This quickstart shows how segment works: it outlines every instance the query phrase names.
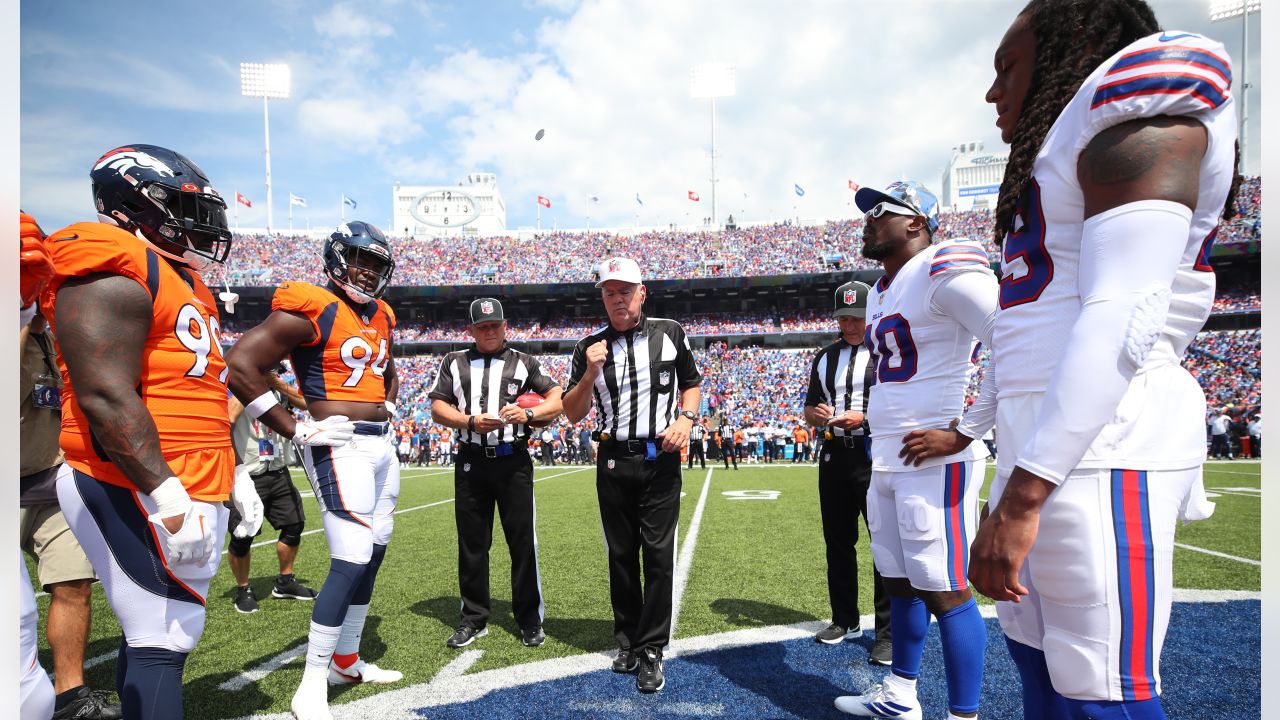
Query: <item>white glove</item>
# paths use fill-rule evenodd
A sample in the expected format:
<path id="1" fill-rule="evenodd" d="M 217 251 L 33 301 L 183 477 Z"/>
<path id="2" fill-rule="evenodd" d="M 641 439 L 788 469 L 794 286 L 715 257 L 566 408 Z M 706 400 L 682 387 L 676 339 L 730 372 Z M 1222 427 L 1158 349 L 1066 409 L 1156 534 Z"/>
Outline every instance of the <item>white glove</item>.
<path id="1" fill-rule="evenodd" d="M 349 443 L 354 439 L 354 423 L 348 420 L 348 416 L 336 415 L 323 420 L 301 421 L 297 422 L 293 441 L 300 445 L 341 447 Z"/>
<path id="2" fill-rule="evenodd" d="M 235 476 L 230 498 L 241 518 L 240 522 L 233 528 L 233 536 L 237 538 L 250 538 L 257 535 L 262 525 L 264 509 L 263 504 L 256 490 L 256 486 L 244 464 L 235 467 Z"/>
<path id="3" fill-rule="evenodd" d="M 198 512 L 178 477 L 170 477 L 148 495 L 157 505 L 157 511 L 149 515 L 148 520 L 157 526 L 159 531 L 166 540 L 166 559 L 169 566 L 182 564 L 198 566 L 206 564 L 215 551 L 216 542 L 211 527 L 206 527 L 202 516 Z M 175 533 L 170 533 L 161 520 L 180 515 L 184 518 L 181 528 Z"/>
<path id="4" fill-rule="evenodd" d="M 397 404 L 389 400 L 384 400 L 384 406 L 389 414 L 391 419 L 399 419 Z"/>

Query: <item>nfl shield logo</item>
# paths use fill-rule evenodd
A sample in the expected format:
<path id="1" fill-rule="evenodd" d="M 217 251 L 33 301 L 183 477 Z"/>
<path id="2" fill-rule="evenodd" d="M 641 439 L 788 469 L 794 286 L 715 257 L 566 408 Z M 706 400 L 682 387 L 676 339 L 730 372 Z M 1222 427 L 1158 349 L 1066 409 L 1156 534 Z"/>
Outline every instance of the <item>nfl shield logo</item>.
<path id="1" fill-rule="evenodd" d="M 463 465 L 463 469 L 464 473 L 470 471 L 471 467 L 470 463 L 467 463 Z"/>
<path id="2" fill-rule="evenodd" d="M 610 470 L 614 469 L 616 465 L 616 461 L 613 459 L 611 459 L 607 461 L 607 466 Z"/>
<path id="3" fill-rule="evenodd" d="M 507 387 L 507 393 L 510 395 L 514 395 L 518 392 L 519 388 L 519 384 L 515 382 L 510 382 Z"/>
<path id="4" fill-rule="evenodd" d="M 664 385 L 668 384 L 670 380 L 670 371 L 662 371 L 659 375 L 659 384 Z"/>
<path id="5" fill-rule="evenodd" d="M 607 268 L 609 272 L 617 272 L 620 268 L 620 261 L 616 260 L 612 260 L 608 263 Z"/>
<path id="6" fill-rule="evenodd" d="M 493 313 L 494 308 L 492 302 L 488 301 L 481 302 L 481 312 L 487 315 Z"/>
<path id="7" fill-rule="evenodd" d="M 829 462 L 830 458 L 831 457 L 829 453 L 825 453 L 823 458 L 824 462 Z"/>
<path id="8" fill-rule="evenodd" d="M 843 302 L 847 305 L 854 305 L 857 299 L 857 295 L 856 290 L 849 289 L 845 291 L 843 295 Z"/>

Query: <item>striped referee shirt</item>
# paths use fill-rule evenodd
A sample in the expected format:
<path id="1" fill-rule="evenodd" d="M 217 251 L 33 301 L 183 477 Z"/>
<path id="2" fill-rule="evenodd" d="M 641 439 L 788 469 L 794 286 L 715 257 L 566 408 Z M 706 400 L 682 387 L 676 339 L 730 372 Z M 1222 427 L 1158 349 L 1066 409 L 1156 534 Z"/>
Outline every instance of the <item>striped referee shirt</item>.
<path id="1" fill-rule="evenodd" d="M 680 395 L 683 390 L 699 386 L 702 380 L 684 330 L 676 320 L 642 317 L 638 326 L 622 333 L 608 326 L 579 341 L 573 352 L 567 393 L 581 381 L 587 370 L 586 349 L 604 339 L 609 349 L 601 372 L 593 386 L 594 403 L 597 411 L 597 430 L 616 440 L 654 439 L 674 421 L 680 411 Z"/>
<path id="2" fill-rule="evenodd" d="M 805 407 L 813 407 L 824 403 L 834 408 L 833 415 L 839 415 L 850 409 L 865 413 L 874 368 L 869 362 L 870 354 L 863 344 L 850 345 L 842 338 L 822 349 L 815 358 L 811 368 L 810 378 L 805 403 Z M 830 431 L 836 436 L 865 434 L 862 426 L 850 431 L 830 426 Z"/>
<path id="3" fill-rule="evenodd" d="M 428 396 L 434 400 L 440 400 L 455 406 L 461 412 L 468 415 L 487 414 L 496 417 L 501 408 L 514 402 L 518 396 L 531 390 L 543 395 L 560 384 L 543 372 L 537 359 L 526 353 L 504 346 L 497 354 L 483 354 L 474 348 L 448 353 L 443 359 L 434 385 Z M 532 432 L 525 424 L 511 424 L 485 434 L 463 429 L 457 430 L 456 435 L 460 442 L 489 446 L 528 438 Z"/>

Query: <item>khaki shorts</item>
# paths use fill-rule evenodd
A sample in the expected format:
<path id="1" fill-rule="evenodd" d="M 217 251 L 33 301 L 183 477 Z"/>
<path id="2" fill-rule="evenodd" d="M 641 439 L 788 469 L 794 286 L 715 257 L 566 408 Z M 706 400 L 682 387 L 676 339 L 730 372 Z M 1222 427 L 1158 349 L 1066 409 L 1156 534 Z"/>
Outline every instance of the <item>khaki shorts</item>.
<path id="1" fill-rule="evenodd" d="M 49 503 L 20 508 L 20 544 L 22 549 L 36 558 L 38 562 L 38 577 L 41 587 L 47 592 L 50 585 L 62 582 L 87 579 L 96 580 L 97 576 L 89 560 L 71 530 L 57 503 Z"/>

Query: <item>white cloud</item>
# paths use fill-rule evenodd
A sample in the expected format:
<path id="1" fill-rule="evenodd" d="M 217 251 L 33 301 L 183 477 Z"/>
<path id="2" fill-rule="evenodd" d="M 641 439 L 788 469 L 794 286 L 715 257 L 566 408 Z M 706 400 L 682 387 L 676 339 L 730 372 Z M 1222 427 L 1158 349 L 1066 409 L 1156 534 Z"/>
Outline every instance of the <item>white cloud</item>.
<path id="1" fill-rule="evenodd" d="M 352 3 L 339 2 L 328 11 L 314 18 L 315 29 L 322 35 L 337 39 L 355 38 L 366 39 L 391 36 L 394 31 L 390 24 L 361 13 Z"/>

